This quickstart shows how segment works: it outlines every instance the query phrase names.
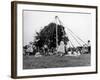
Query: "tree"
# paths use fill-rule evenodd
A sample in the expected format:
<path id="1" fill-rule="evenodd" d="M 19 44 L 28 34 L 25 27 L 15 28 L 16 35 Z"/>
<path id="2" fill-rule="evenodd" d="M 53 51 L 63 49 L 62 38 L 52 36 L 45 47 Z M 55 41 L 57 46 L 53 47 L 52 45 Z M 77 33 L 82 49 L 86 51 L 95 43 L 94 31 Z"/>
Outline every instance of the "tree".
<path id="1" fill-rule="evenodd" d="M 66 33 L 64 27 L 61 25 L 56 24 L 58 25 L 55 24 L 55 23 L 51 23 L 46 26 L 44 26 L 44 28 L 39 31 L 41 32 L 36 32 L 37 35 L 35 37 L 34 45 L 40 49 L 41 49 L 41 46 L 42 48 L 44 44 L 48 45 L 49 48 L 54 47 L 52 48 L 56 48 L 56 25 L 58 27 L 57 30 L 58 28 L 57 32 L 58 30 L 57 35 L 58 33 L 58 44 L 60 44 L 60 41 L 63 40 L 64 40 L 65 44 L 66 43 L 69 41 L 68 37 L 65 37 Z"/>

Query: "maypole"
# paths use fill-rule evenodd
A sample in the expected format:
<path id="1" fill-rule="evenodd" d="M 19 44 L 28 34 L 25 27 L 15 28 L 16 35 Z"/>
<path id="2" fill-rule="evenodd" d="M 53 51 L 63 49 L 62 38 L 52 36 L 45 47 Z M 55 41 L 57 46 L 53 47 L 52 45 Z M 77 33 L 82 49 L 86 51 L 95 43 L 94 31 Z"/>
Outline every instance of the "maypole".
<path id="1" fill-rule="evenodd" d="M 55 16 L 55 20 L 56 26 L 56 51 L 58 48 L 58 30 L 57 21 L 57 17 L 59 16 Z"/>

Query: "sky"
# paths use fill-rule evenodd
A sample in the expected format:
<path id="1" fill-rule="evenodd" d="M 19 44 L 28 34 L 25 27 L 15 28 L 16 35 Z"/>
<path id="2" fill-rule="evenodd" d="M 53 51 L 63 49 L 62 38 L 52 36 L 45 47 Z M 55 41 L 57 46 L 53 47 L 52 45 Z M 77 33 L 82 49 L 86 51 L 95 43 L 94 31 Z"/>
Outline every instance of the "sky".
<path id="1" fill-rule="evenodd" d="M 70 29 L 79 37 L 84 41 L 87 42 L 87 40 L 91 40 L 91 32 L 92 34 L 91 30 L 92 32 L 91 28 L 92 24 L 91 26 L 91 14 L 87 13 L 82 13 L 66 12 L 55 12 L 39 11 L 34 11 L 24 10 L 23 13 L 23 45 L 29 44 L 29 42 L 34 40 L 34 36 L 36 35 L 36 30 L 38 33 L 40 29 L 52 22 L 55 22 L 55 16 L 58 16 L 59 18 L 63 23 L 63 25 L 65 28 L 66 33 L 68 33 L 68 36 L 69 34 L 71 40 L 72 40 L 74 44 L 78 44 L 76 43 L 75 42 L 75 41 L 70 35 L 68 31 L 67 27 Z"/>

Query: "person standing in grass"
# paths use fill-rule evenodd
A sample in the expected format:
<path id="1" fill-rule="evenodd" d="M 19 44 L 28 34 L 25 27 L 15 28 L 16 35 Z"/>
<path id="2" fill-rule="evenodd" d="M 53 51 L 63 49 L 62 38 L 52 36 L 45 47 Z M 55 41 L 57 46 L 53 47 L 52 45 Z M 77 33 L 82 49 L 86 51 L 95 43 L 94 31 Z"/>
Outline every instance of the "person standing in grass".
<path id="1" fill-rule="evenodd" d="M 88 53 L 91 53 L 91 47 L 90 40 L 88 40 Z"/>
<path id="2" fill-rule="evenodd" d="M 61 41 L 59 46 L 58 47 L 57 51 L 60 56 L 63 56 L 65 52 L 65 46 L 64 41 Z"/>
<path id="3" fill-rule="evenodd" d="M 48 47 L 45 43 L 44 45 L 44 51 L 45 55 L 48 55 Z"/>

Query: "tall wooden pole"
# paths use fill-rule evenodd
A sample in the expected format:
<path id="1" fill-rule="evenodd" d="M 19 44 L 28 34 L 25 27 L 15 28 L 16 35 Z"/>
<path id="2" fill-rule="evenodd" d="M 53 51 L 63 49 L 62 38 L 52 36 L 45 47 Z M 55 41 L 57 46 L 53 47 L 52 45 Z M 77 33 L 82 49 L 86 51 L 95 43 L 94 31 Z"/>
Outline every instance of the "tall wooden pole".
<path id="1" fill-rule="evenodd" d="M 57 16 L 55 16 L 56 28 L 56 51 L 58 47 L 58 31 L 57 20 Z"/>

